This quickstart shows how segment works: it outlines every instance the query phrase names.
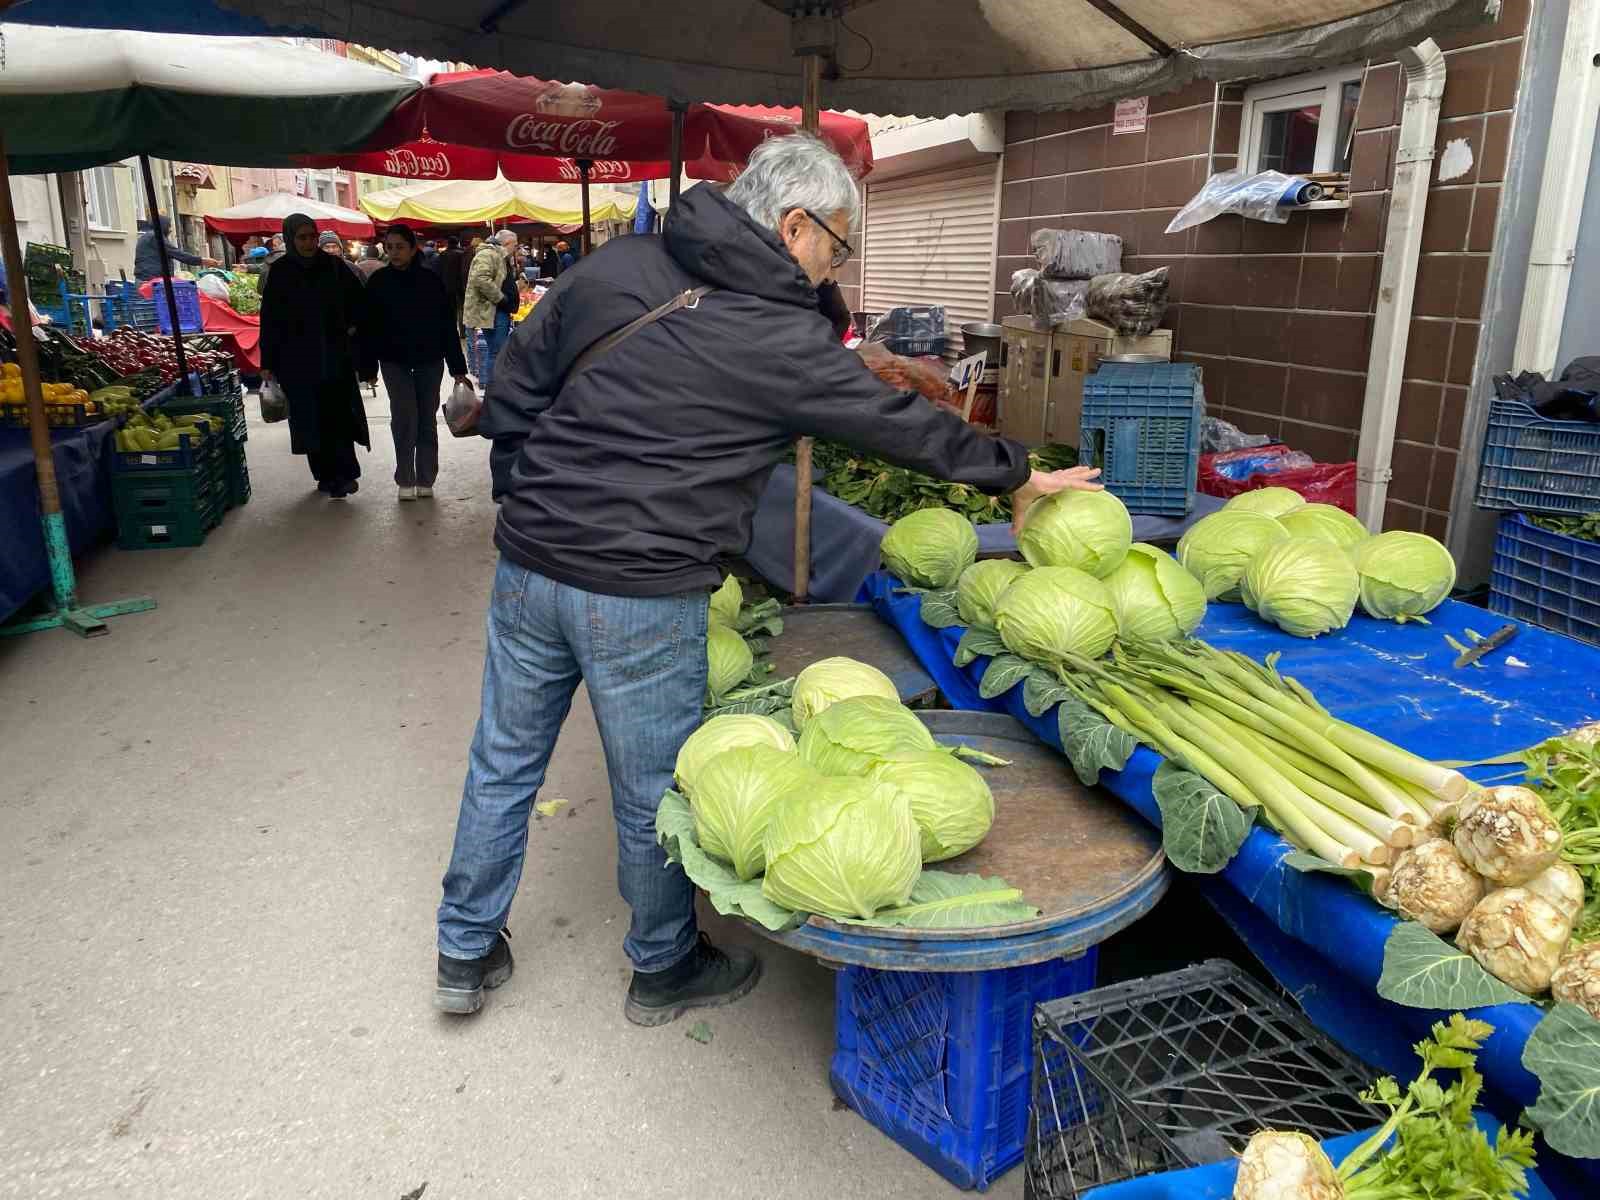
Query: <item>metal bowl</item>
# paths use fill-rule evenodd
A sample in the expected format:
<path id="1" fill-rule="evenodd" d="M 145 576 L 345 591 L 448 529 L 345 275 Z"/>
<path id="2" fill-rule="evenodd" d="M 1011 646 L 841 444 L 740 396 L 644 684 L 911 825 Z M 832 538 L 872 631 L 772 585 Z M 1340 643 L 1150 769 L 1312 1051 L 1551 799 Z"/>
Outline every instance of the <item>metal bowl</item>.
<path id="1" fill-rule="evenodd" d="M 1170 361 L 1166 356 L 1148 353 L 1128 353 L 1124 354 L 1100 356 L 1099 363 L 1148 364 L 1164 363 Z"/>

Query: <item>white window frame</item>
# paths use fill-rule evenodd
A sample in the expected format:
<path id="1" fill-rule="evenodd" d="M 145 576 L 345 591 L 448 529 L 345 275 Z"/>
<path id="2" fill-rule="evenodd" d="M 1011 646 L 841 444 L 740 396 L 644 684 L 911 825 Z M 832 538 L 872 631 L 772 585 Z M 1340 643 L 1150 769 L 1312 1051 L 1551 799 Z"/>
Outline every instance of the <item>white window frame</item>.
<path id="1" fill-rule="evenodd" d="M 85 199 L 85 210 L 90 230 L 94 232 L 119 233 L 124 232 L 120 202 L 117 171 L 123 169 L 120 164 L 110 164 L 83 171 Z"/>
<path id="2" fill-rule="evenodd" d="M 1276 79 L 1253 85 L 1245 91 L 1241 123 L 1243 142 L 1241 164 L 1245 171 L 1252 174 L 1261 169 L 1258 164 L 1263 120 L 1266 114 L 1305 107 L 1320 100 L 1321 111 L 1313 169 L 1314 174 L 1333 170 L 1342 88 L 1348 82 L 1362 82 L 1365 71 L 1364 63 L 1325 71 Z"/>

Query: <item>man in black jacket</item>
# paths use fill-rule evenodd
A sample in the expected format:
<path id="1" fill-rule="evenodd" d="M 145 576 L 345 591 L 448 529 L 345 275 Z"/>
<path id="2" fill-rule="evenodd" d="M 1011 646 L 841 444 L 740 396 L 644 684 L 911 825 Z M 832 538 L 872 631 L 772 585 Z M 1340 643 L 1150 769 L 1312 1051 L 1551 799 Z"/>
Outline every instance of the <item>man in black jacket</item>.
<path id="1" fill-rule="evenodd" d="M 848 259 L 859 194 L 843 162 L 821 141 L 798 133 L 764 142 L 726 194 L 708 185 L 684 193 L 660 236 L 615 238 L 562 274 L 503 350 L 479 427 L 490 438 L 500 560 L 492 590 L 482 704 L 439 914 L 438 1008 L 469 1013 L 512 974 L 512 956 L 502 931 L 520 875 L 532 804 L 577 684 L 585 681 L 605 750 L 618 835 L 618 881 L 633 917 L 624 945 L 634 969 L 623 1012 L 637 1024 L 660 1025 L 691 1007 L 731 1002 L 755 986 L 761 964 L 749 951 L 716 949 L 696 928 L 692 885 L 656 844 L 653 820 L 680 747 L 699 722 L 706 684 L 707 594 L 721 582 L 717 561 L 747 548 L 756 501 L 774 467 L 801 434 L 839 440 L 928 473 L 1013 497 L 1019 514 L 1048 491 L 1093 485 L 1093 471 L 1031 472 L 1024 446 L 984 435 L 915 394 L 896 392 L 870 374 L 819 309 L 818 291 Z M 574 371 L 577 358 L 599 340 L 678 297 L 707 289 Z"/>

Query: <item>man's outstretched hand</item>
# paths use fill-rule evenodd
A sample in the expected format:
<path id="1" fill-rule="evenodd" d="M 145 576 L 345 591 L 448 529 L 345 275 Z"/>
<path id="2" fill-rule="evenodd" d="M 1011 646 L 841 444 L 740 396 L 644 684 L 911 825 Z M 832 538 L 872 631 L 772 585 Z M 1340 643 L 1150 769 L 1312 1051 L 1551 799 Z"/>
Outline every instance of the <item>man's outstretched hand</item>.
<path id="1" fill-rule="evenodd" d="M 1033 471 L 1028 481 L 1012 494 L 1013 513 L 1012 532 L 1014 536 L 1021 533 L 1029 509 L 1034 502 L 1048 495 L 1065 490 L 1103 491 L 1103 485 L 1094 481 L 1101 473 L 1099 468 L 1077 466 L 1052 472 Z"/>

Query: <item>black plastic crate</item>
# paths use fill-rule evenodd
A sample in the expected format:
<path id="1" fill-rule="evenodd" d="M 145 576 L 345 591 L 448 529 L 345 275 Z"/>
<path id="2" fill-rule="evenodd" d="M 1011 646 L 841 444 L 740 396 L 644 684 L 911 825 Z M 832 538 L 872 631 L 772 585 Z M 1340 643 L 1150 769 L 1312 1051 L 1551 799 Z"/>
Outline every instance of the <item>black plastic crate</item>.
<path id="1" fill-rule="evenodd" d="M 1089 1189 L 1130 1178 L 1223 1160 L 1242 1151 L 1251 1136 L 1260 1129 L 1297 1130 L 1321 1139 L 1378 1125 L 1382 1116 L 1357 1098 L 1374 1078 L 1366 1068 L 1323 1036 L 1299 1013 L 1230 963 L 1214 959 L 1197 966 L 1039 1004 L 1034 1015 L 1033 1099 L 1026 1152 L 1025 1195 L 1041 1200 L 1075 1200 Z"/>

